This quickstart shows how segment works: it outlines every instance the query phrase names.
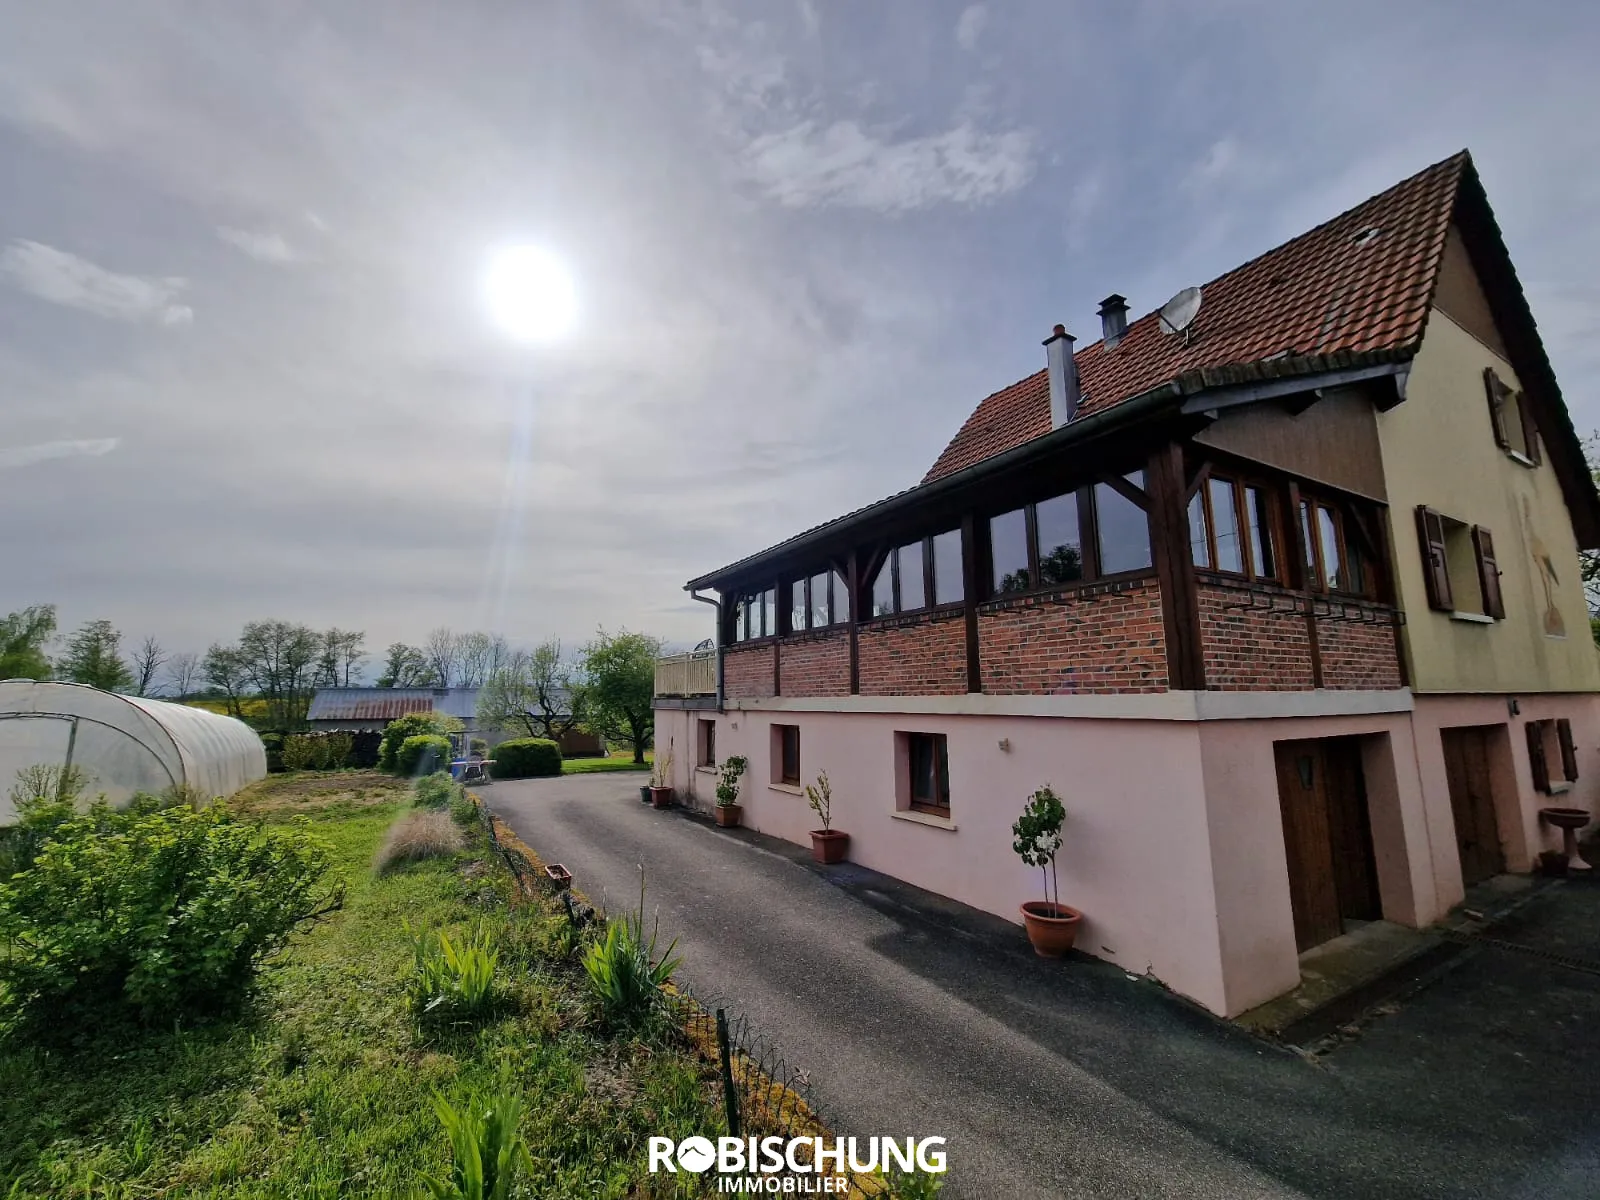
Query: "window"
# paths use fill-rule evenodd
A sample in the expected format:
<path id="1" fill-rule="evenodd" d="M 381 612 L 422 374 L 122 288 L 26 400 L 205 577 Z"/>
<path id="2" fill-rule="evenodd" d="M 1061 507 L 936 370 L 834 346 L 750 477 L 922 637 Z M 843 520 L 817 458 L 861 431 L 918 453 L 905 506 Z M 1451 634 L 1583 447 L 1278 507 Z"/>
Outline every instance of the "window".
<path id="1" fill-rule="evenodd" d="M 812 576 L 809 581 L 810 597 L 810 628 L 824 628 L 832 622 L 832 607 L 830 595 L 830 575 L 826 571 Z"/>
<path id="2" fill-rule="evenodd" d="M 1030 570 L 1026 510 L 1019 509 L 993 518 L 990 523 L 992 570 L 992 591 L 996 594 L 1026 590 L 1033 585 Z"/>
<path id="3" fill-rule="evenodd" d="M 698 722 L 698 752 L 697 757 L 698 765 L 704 767 L 715 767 L 716 763 L 715 746 L 715 720 L 701 719 Z"/>
<path id="4" fill-rule="evenodd" d="M 1041 585 L 1072 583 L 1083 578 L 1081 534 L 1076 493 L 1068 493 L 1035 505 L 1035 521 L 1037 537 L 1039 574 Z"/>
<path id="5" fill-rule="evenodd" d="M 1213 475 L 1195 494 L 1189 504 L 1190 541 L 1195 566 L 1270 581 L 1277 581 L 1277 556 L 1271 494 L 1261 485 L 1248 485 L 1228 477 Z"/>
<path id="6" fill-rule="evenodd" d="M 1528 721 L 1526 727 L 1531 773 L 1536 790 L 1548 794 L 1566 791 L 1578 777 L 1578 768 L 1575 743 L 1570 720 L 1565 717 L 1553 720 Z M 1561 778 L 1555 777 L 1551 769 L 1553 761 L 1561 765 Z"/>
<path id="7" fill-rule="evenodd" d="M 789 585 L 789 632 L 801 632 L 808 629 L 818 629 L 848 621 L 848 595 L 843 578 L 836 570 L 825 570 L 804 578 L 793 580 Z"/>
<path id="8" fill-rule="evenodd" d="M 772 725 L 772 782 L 792 786 L 800 786 L 800 733 L 798 725 Z"/>
<path id="9" fill-rule="evenodd" d="M 809 609 L 807 598 L 807 590 L 808 580 L 799 578 L 790 584 L 790 631 L 800 631 L 806 628 Z"/>
<path id="10" fill-rule="evenodd" d="M 1492 368 L 1486 368 L 1484 374 L 1486 394 L 1495 441 L 1498 446 L 1528 466 L 1538 465 L 1542 460 L 1538 433 L 1531 407 L 1524 392 L 1515 392 L 1497 376 Z"/>
<path id="11" fill-rule="evenodd" d="M 1140 506 L 1109 484 L 1099 483 L 1094 486 L 1094 500 L 1098 538 L 1100 575 L 1109 575 L 1150 568 L 1152 561 L 1147 514 Z M 1142 486 L 1142 472 L 1128 477 L 1137 486 Z"/>
<path id="12" fill-rule="evenodd" d="M 959 603 L 964 597 L 960 532 L 954 530 L 896 548 L 887 556 L 872 585 L 872 617 L 915 611 L 928 607 L 930 594 L 938 605 Z"/>
<path id="13" fill-rule="evenodd" d="M 1306 553 L 1306 584 L 1309 590 L 1367 596 L 1372 582 L 1371 557 L 1365 546 L 1365 531 L 1348 509 L 1317 498 L 1302 498 L 1298 517 L 1303 546 Z"/>
<path id="14" fill-rule="evenodd" d="M 734 603 L 731 641 L 735 642 L 775 635 L 777 631 L 776 588 L 738 597 Z"/>
<path id="15" fill-rule="evenodd" d="M 908 733 L 903 735 L 909 779 L 909 805 L 912 810 L 948 817 L 950 812 L 949 774 L 946 736 L 941 734 Z"/>
<path id="16" fill-rule="evenodd" d="M 1417 510 L 1418 537 L 1426 592 L 1430 608 L 1456 615 L 1479 615 L 1492 619 L 1503 619 L 1505 613 L 1499 572 L 1491 532 L 1480 526 L 1469 526 L 1421 505 Z"/>

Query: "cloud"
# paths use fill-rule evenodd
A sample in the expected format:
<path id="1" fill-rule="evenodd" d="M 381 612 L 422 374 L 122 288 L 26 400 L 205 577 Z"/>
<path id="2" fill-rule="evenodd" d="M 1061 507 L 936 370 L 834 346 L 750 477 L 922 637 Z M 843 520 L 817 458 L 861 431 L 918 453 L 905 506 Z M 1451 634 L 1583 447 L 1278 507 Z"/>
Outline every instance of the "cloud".
<path id="1" fill-rule="evenodd" d="M 167 326 L 191 323 L 193 309 L 175 302 L 188 283 L 177 277 L 156 278 L 114 273 L 75 255 L 38 242 L 18 239 L 0 251 L 0 274 L 8 276 L 17 288 L 44 300 L 110 319 L 132 322 L 153 322 Z"/>
<path id="2" fill-rule="evenodd" d="M 1213 142 L 1208 148 L 1204 156 L 1189 169 L 1180 184 L 1182 190 L 1191 194 L 1201 193 L 1222 182 L 1239 167 L 1241 160 L 1241 146 L 1235 138 L 1227 136 Z"/>
<path id="3" fill-rule="evenodd" d="M 1027 131 L 986 132 L 964 122 L 938 134 L 900 140 L 851 120 L 839 120 L 825 127 L 805 120 L 784 131 L 759 136 L 749 145 L 748 156 L 753 176 L 769 196 L 787 207 L 834 206 L 897 213 L 948 203 L 970 206 L 992 201 L 1025 186 L 1035 169 L 1033 138 Z"/>
<path id="4" fill-rule="evenodd" d="M 22 467 L 49 460 L 74 457 L 100 457 L 115 449 L 119 442 L 117 438 L 55 441 L 13 448 L 0 448 L 0 469 Z"/>
<path id="5" fill-rule="evenodd" d="M 956 24 L 955 37 L 958 45 L 964 50 L 970 52 L 974 51 L 988 20 L 988 9 L 982 4 L 970 6 L 963 10 Z"/>
<path id="6" fill-rule="evenodd" d="M 261 262 L 275 264 L 285 264 L 295 261 L 298 255 L 283 237 L 275 232 L 250 230 L 228 227 L 218 227 L 217 232 L 218 237 L 236 247 L 249 256 Z"/>

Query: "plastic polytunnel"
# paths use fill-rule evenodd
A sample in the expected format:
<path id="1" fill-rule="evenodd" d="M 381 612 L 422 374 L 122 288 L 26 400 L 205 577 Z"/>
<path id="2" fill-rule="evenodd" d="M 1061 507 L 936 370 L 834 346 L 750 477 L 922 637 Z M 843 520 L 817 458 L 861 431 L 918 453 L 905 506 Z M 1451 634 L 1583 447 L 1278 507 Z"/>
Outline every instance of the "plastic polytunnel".
<path id="1" fill-rule="evenodd" d="M 190 787 L 208 797 L 226 796 L 267 775 L 265 750 L 257 734 L 241 721 L 176 703 L 118 694 L 79 684 L 25 680 L 0 680 L 0 825 L 12 822 L 16 816 L 8 795 L 19 771 L 38 764 L 77 766 L 86 776 L 85 794 L 121 805 L 138 793 L 158 793 L 176 785 Z"/>

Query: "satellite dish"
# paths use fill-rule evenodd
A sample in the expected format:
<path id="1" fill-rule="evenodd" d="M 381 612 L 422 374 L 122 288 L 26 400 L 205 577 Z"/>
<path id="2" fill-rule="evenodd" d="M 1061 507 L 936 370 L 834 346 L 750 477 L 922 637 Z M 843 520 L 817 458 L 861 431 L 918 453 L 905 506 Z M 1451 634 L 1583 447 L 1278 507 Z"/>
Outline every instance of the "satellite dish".
<path id="1" fill-rule="evenodd" d="M 1159 324 L 1164 333 L 1173 334 L 1186 331 L 1197 315 L 1202 303 L 1202 293 L 1200 287 L 1188 287 L 1176 293 L 1159 311 Z"/>

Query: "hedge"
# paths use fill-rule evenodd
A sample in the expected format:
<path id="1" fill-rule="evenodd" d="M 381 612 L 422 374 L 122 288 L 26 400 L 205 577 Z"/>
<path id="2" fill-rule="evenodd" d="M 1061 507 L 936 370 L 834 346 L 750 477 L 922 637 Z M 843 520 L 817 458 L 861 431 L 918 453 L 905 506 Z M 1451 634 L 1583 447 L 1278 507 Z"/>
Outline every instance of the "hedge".
<path id="1" fill-rule="evenodd" d="M 495 747 L 493 774 L 495 778 L 516 778 L 560 775 L 562 768 L 562 754 L 556 742 L 548 739 L 525 738 L 506 741 Z"/>
<path id="2" fill-rule="evenodd" d="M 451 758 L 451 746 L 448 737 L 436 734 L 420 734 L 405 738 L 395 756 L 396 772 L 406 776 L 427 775 L 446 768 Z"/>
<path id="3" fill-rule="evenodd" d="M 405 774 L 411 773 L 401 769 L 398 764 L 398 754 L 400 747 L 405 740 L 415 735 L 445 735 L 463 729 L 462 722 L 453 717 L 430 710 L 406 715 L 389 723 L 382 734 L 379 751 L 378 767 L 386 771 L 400 771 Z"/>

